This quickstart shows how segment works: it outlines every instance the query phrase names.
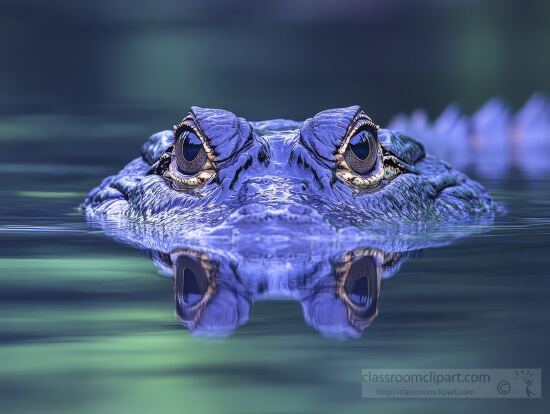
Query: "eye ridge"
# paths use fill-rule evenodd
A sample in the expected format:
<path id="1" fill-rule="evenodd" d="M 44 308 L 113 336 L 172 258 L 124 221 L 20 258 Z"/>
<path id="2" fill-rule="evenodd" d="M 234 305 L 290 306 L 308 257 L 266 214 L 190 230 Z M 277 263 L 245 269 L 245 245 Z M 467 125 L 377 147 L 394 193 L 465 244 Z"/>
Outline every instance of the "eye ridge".
<path id="1" fill-rule="evenodd" d="M 349 309 L 364 316 L 372 317 L 376 316 L 380 290 L 380 280 L 382 272 L 382 264 L 384 261 L 384 254 L 376 249 L 366 248 L 356 250 L 347 253 L 336 265 L 336 275 L 338 286 L 338 296 L 343 299 Z M 367 325 L 371 321 L 366 321 Z"/>

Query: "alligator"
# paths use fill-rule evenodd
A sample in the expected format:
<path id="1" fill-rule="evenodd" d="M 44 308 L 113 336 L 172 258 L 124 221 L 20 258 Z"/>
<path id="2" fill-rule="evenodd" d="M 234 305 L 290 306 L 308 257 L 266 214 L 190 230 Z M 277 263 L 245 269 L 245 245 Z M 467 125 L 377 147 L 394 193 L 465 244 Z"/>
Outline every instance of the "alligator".
<path id="1" fill-rule="evenodd" d="M 424 147 L 418 140 L 397 131 L 381 128 L 358 106 L 324 110 L 303 122 L 279 119 L 251 123 L 226 110 L 193 107 L 173 129 L 153 134 L 142 146 L 140 156 L 129 163 L 118 173 L 105 179 L 89 193 L 82 206 L 91 221 L 126 223 L 130 226 L 144 223 L 154 226 L 161 236 L 195 239 L 207 236 L 224 237 L 247 237 L 254 234 L 294 237 L 359 237 L 363 234 L 430 233 L 435 229 L 467 223 L 491 222 L 498 208 L 483 186 L 451 167 L 448 163 L 426 153 Z"/>

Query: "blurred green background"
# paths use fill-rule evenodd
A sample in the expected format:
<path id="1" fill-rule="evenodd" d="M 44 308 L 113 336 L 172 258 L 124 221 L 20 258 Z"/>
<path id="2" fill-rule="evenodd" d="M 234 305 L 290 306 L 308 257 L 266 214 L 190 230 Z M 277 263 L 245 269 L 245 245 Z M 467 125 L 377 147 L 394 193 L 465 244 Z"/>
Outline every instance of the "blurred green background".
<path id="1" fill-rule="evenodd" d="M 251 120 L 279 117 L 302 119 L 326 108 L 356 104 L 364 105 L 378 121 L 387 122 L 394 113 L 422 107 L 435 116 L 451 101 L 457 101 L 467 113 L 473 111 L 491 96 L 499 95 L 518 108 L 533 91 L 549 92 L 550 1 L 400 0 L 378 1 L 341 0 L 294 1 L 220 0 L 135 2 L 127 0 L 70 1 L 2 0 L 0 7 L 0 35 L 2 62 L 0 66 L 0 113 L 7 114 L 37 112 L 81 114 L 139 114 L 163 122 L 175 120 L 192 105 L 226 108 Z"/>
<path id="2" fill-rule="evenodd" d="M 279 117 L 302 119 L 328 107 L 361 104 L 382 125 L 396 113 L 423 106 L 432 117 L 453 101 L 470 113 L 496 94 L 517 108 L 535 91 L 550 92 L 550 1 L 469 0 L 303 1 L 210 0 L 137 2 L 116 0 L 76 1 L 1 0 L 0 5 L 0 341 L 0 413 L 234 412 L 239 413 L 404 412 L 548 412 L 546 400 L 528 401 L 489 400 L 367 401 L 360 398 L 360 368 L 530 367 L 547 369 L 550 365 L 549 305 L 548 252 L 550 182 L 522 179 L 512 172 L 505 180 L 483 181 L 492 195 L 510 209 L 490 232 L 441 249 L 431 249 L 405 264 L 401 272 L 383 284 L 380 314 L 361 340 L 327 341 L 305 324 L 301 310 L 296 302 L 264 302 L 254 306 L 250 321 L 229 338 L 213 341 L 190 336 L 175 319 L 172 281 L 158 276 L 149 258 L 88 228 L 77 207 L 91 187 L 139 154 L 139 147 L 152 132 L 170 127 L 192 105 L 226 108 L 251 120 Z"/>

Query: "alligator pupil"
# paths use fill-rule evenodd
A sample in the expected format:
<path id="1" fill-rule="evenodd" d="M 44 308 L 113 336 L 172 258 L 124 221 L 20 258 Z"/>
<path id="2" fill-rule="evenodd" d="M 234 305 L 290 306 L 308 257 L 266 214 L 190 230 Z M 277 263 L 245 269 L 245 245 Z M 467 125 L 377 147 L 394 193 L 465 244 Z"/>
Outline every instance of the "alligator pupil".
<path id="1" fill-rule="evenodd" d="M 195 133 L 191 131 L 187 132 L 182 146 L 182 150 L 183 156 L 186 161 L 193 161 L 197 156 L 202 148 L 202 143 Z"/>
<path id="2" fill-rule="evenodd" d="M 370 153 L 370 139 L 372 139 L 372 134 L 367 131 L 362 131 L 361 133 L 357 134 L 350 140 L 349 145 L 355 156 L 361 160 L 366 160 Z"/>

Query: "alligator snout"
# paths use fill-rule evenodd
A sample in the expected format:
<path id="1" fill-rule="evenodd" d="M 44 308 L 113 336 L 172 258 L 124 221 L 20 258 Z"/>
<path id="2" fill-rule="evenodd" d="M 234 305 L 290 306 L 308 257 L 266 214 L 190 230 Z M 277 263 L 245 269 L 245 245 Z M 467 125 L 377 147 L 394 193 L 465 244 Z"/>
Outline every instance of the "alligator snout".
<path id="1" fill-rule="evenodd" d="M 329 226 L 318 212 L 313 208 L 305 205 L 292 203 L 288 204 L 268 205 L 257 203 L 242 206 L 229 216 L 226 223 L 241 228 L 247 228 L 259 226 L 263 229 L 275 230 L 279 228 L 287 231 L 301 228 L 309 233 L 312 231 L 319 232 L 321 227 L 325 228 Z"/>

